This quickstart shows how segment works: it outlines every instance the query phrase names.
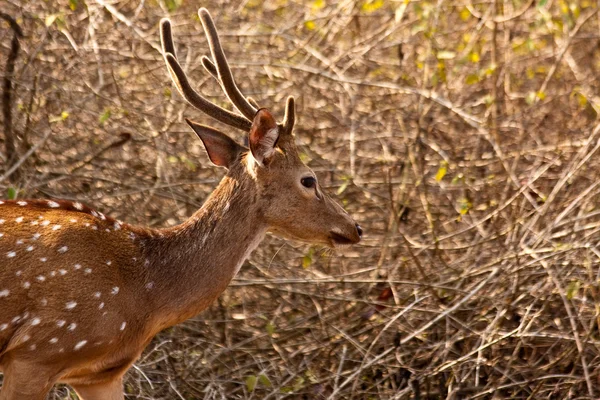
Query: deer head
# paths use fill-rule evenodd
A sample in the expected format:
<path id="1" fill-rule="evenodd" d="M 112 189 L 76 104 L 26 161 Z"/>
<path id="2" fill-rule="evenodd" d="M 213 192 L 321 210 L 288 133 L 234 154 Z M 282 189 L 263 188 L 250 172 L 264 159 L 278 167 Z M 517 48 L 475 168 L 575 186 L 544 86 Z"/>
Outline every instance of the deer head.
<path id="1" fill-rule="evenodd" d="M 180 93 L 191 105 L 223 123 L 246 132 L 249 148 L 242 146 L 225 134 L 213 128 L 186 120 L 202 141 L 211 160 L 214 164 L 228 169 L 228 176 L 237 181 L 246 176 L 251 177 L 254 184 L 254 192 L 260 204 L 259 210 L 270 231 L 282 236 L 300 241 L 334 247 L 338 245 L 358 243 L 362 235 L 362 229 L 321 187 L 314 172 L 300 159 L 294 136 L 295 110 L 293 97 L 288 97 L 283 120 L 279 124 L 266 108 L 260 108 L 255 101 L 243 95 L 236 84 L 222 48 L 212 19 L 206 8 L 200 8 L 199 15 L 205 30 L 214 63 L 206 57 L 202 58 L 203 66 L 219 83 L 230 101 L 242 115 L 235 114 L 209 102 L 193 89 L 176 57 L 169 20 L 161 20 L 161 38 L 164 55 L 171 76 Z"/>

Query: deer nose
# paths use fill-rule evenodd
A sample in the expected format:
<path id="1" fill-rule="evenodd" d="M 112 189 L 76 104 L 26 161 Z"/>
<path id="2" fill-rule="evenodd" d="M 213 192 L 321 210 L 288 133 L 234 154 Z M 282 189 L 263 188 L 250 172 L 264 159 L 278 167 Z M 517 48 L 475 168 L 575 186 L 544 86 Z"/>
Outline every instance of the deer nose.
<path id="1" fill-rule="evenodd" d="M 361 226 L 357 224 L 355 225 L 356 227 L 359 238 L 362 238 L 363 233 L 363 229 L 360 227 Z"/>

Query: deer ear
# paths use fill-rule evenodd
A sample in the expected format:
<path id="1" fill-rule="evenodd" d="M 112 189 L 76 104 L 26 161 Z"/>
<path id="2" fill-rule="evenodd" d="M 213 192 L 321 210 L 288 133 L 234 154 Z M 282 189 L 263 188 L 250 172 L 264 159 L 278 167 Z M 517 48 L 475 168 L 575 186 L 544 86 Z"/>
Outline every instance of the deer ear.
<path id="1" fill-rule="evenodd" d="M 273 115 L 267 110 L 263 108 L 258 111 L 255 116 L 249 133 L 249 145 L 252 155 L 260 165 L 267 165 L 275 151 L 275 146 L 279 137 L 279 129 Z"/>
<path id="2" fill-rule="evenodd" d="M 242 146 L 237 143 L 225 134 L 213 128 L 196 123 L 190 120 L 186 119 L 186 121 L 202 141 L 208 154 L 210 159 L 215 165 L 224 167 L 229 169 L 232 164 L 237 160 L 240 153 L 245 150 Z"/>

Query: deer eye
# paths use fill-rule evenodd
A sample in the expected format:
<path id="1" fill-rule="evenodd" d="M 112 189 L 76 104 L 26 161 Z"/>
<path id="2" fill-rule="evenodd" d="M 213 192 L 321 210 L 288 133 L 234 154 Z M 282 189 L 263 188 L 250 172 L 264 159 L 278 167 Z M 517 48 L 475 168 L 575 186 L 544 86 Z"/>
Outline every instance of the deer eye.
<path id="1" fill-rule="evenodd" d="M 314 188 L 316 185 L 316 179 L 313 177 L 304 177 L 301 179 L 301 183 L 304 187 L 309 188 Z"/>

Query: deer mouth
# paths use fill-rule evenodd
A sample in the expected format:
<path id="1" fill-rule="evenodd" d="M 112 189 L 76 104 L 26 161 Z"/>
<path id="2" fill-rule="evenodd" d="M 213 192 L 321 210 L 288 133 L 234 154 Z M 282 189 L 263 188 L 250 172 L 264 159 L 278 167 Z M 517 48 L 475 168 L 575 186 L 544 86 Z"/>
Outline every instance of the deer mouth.
<path id="1" fill-rule="evenodd" d="M 347 237 L 341 234 L 332 231 L 331 233 L 330 231 L 330 238 L 333 244 L 336 245 L 348 245 L 356 243 L 356 240 Z"/>

